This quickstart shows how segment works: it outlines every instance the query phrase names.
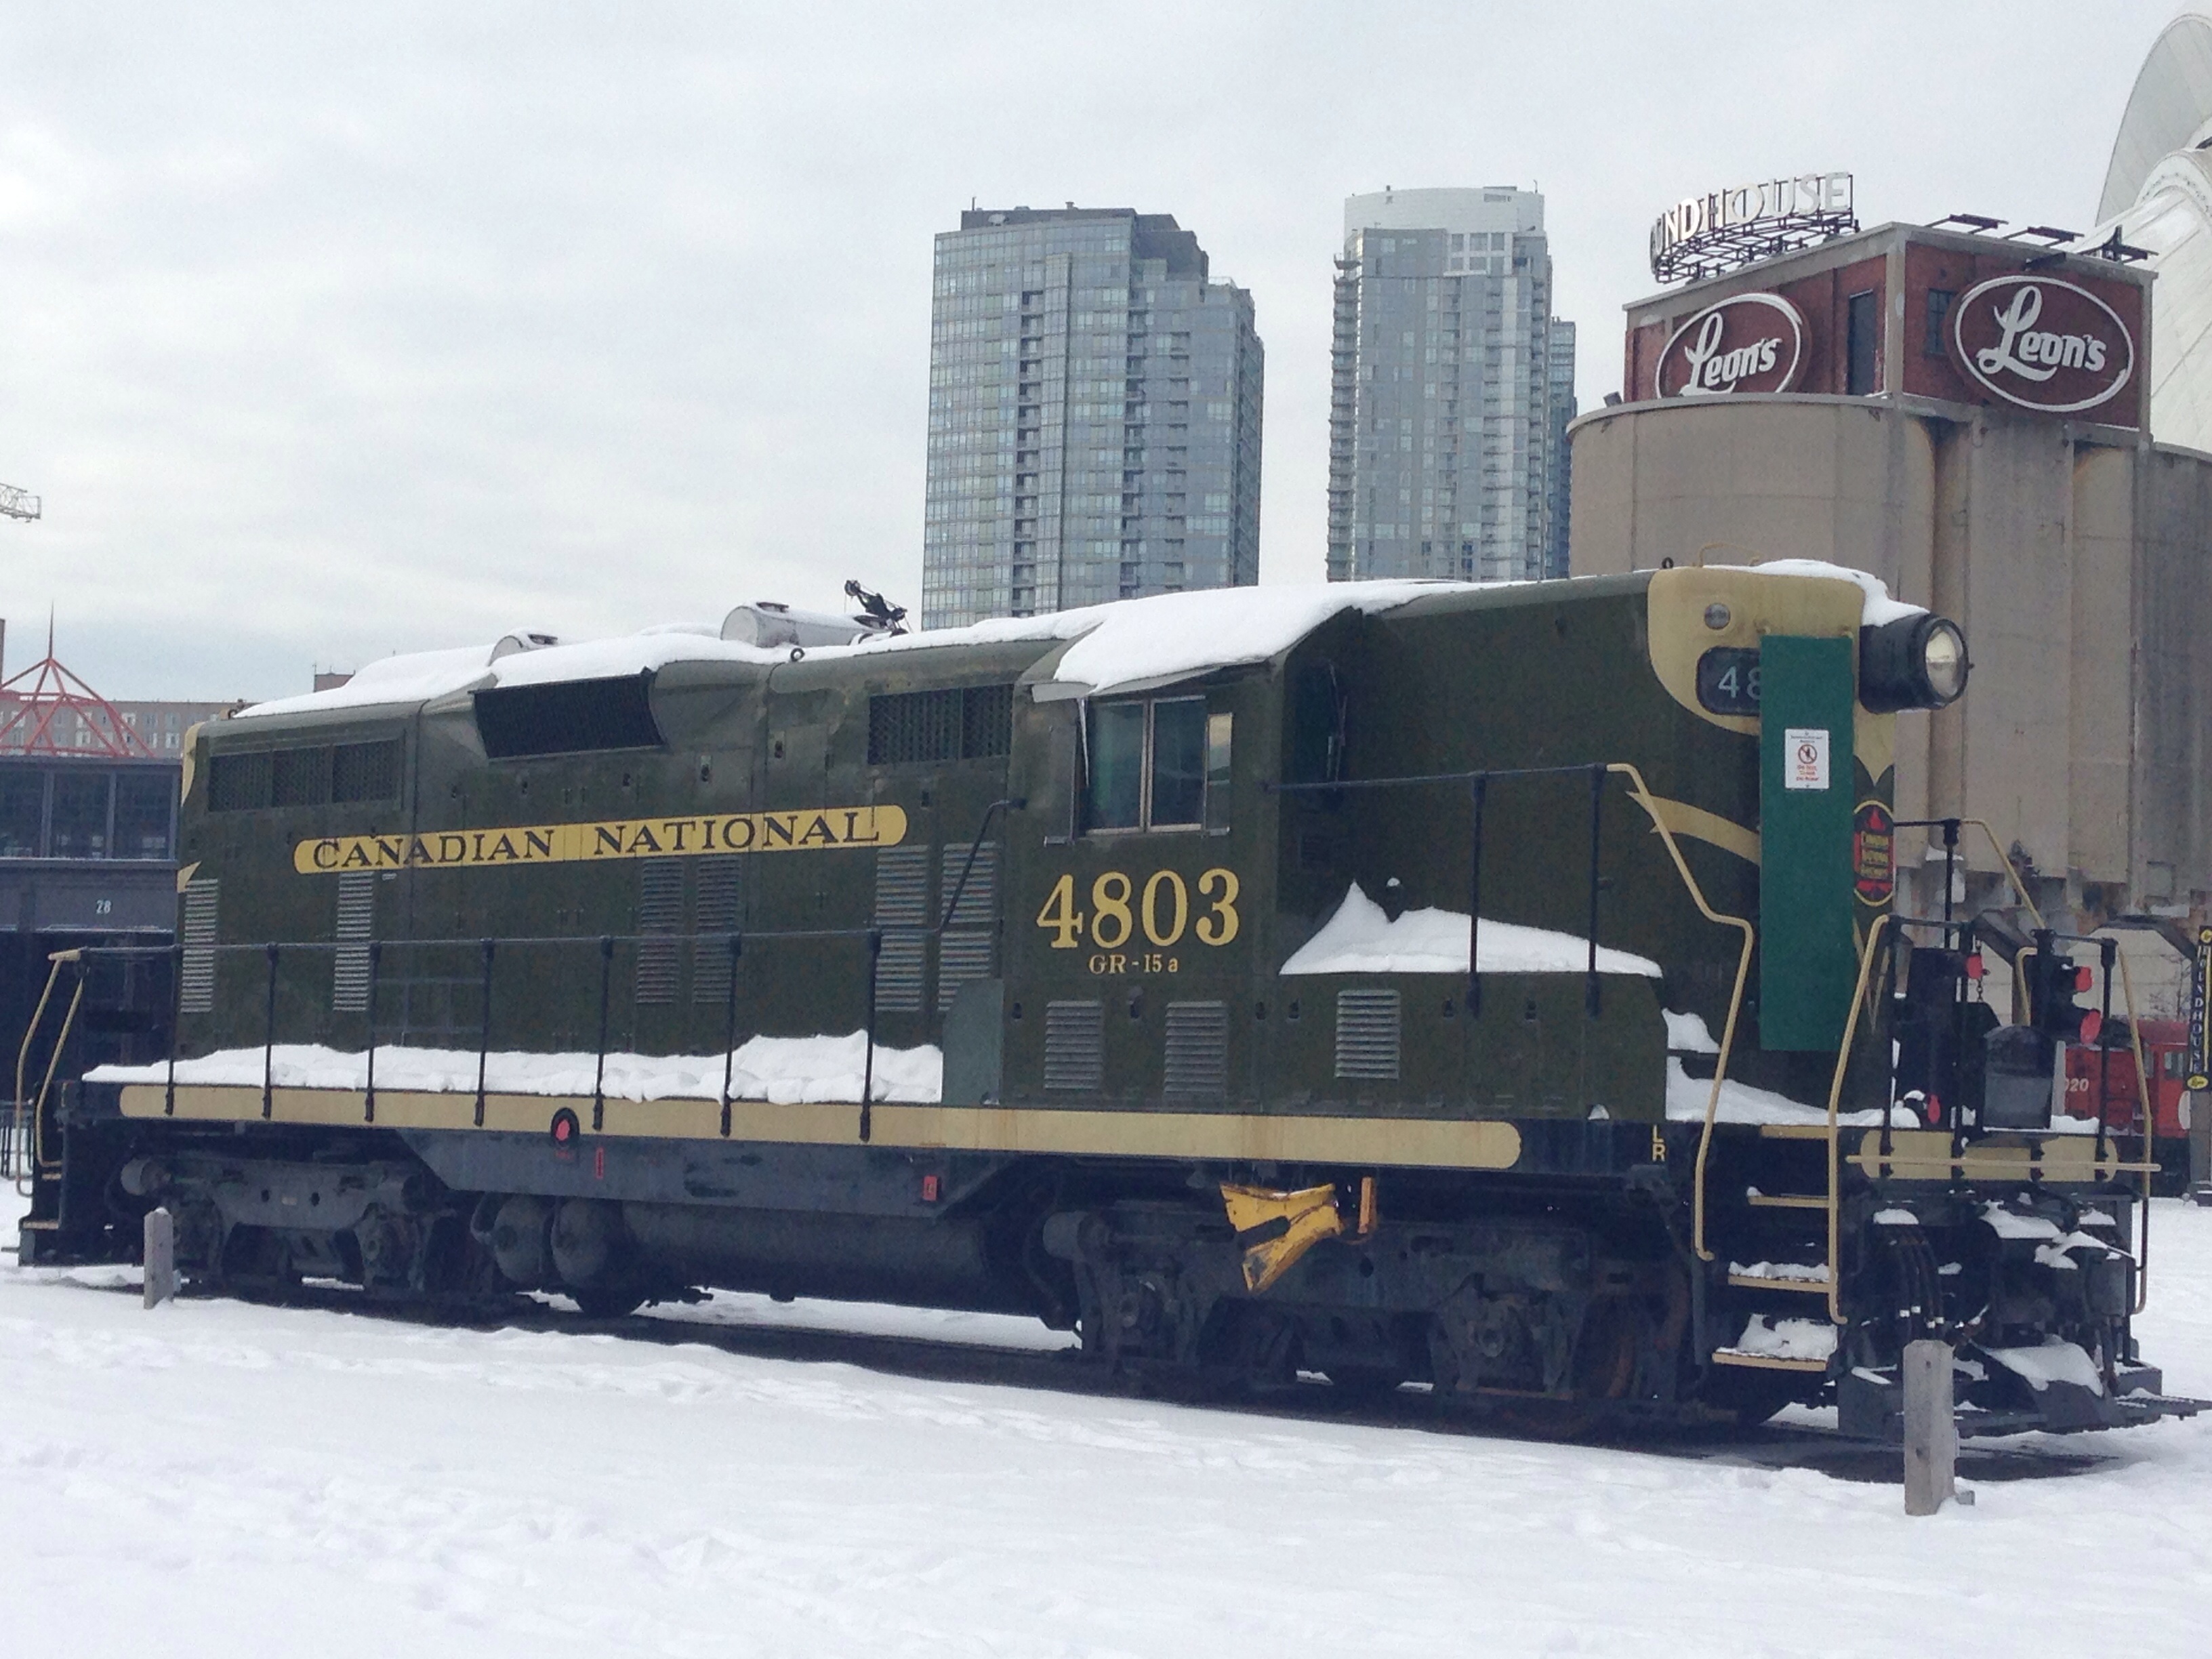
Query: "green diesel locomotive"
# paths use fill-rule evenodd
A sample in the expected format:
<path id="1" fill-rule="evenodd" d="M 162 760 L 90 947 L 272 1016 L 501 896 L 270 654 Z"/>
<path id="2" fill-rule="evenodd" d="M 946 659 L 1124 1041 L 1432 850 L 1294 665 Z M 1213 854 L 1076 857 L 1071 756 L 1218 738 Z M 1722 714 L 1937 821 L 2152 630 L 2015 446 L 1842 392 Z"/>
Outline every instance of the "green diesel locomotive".
<path id="1" fill-rule="evenodd" d="M 912 636 L 746 606 L 722 629 L 392 659 L 341 687 L 200 728 L 186 772 L 174 971 L 102 976 L 93 956 L 59 963 L 28 1084 L 35 1190 L 24 1260 L 128 1259 L 153 1205 L 175 1217 L 179 1263 L 200 1285 L 268 1294 L 308 1279 L 471 1304 L 538 1289 L 604 1316 L 705 1286 L 1036 1314 L 1123 1376 L 1171 1385 L 1258 1383 L 1308 1372 L 1350 1390 L 1417 1382 L 1522 1413 L 1692 1421 L 1833 1397 L 1852 1432 L 1893 1432 L 1902 1344 L 1933 1334 L 1960 1345 L 1965 1431 L 2118 1425 L 2179 1410 L 2133 1346 L 2142 1165 L 2116 1137 L 2037 1111 L 2020 1036 L 1976 1001 L 1971 927 L 1893 912 L 1892 754 L 1897 711 L 1941 708 L 1965 689 L 1960 631 L 1843 570 L 1779 564 L 1519 585 L 1359 584 L 1175 595 Z M 56 1029 L 89 983 L 165 987 L 140 1062 L 73 1076 Z"/>

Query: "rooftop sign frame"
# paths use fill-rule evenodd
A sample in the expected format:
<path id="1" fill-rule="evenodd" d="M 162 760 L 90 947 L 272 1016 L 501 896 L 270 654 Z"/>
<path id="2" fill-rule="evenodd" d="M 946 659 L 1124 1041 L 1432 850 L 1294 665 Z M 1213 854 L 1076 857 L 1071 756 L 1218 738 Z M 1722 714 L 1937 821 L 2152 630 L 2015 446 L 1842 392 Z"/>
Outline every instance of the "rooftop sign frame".
<path id="1" fill-rule="evenodd" d="M 1749 264 L 1854 233 L 1861 228 L 1855 214 L 1853 178 L 1848 172 L 1829 172 L 1771 179 L 1689 197 L 1671 206 L 1652 223 L 1650 242 L 1650 269 L 1661 283 L 1700 280 L 1729 272 Z"/>

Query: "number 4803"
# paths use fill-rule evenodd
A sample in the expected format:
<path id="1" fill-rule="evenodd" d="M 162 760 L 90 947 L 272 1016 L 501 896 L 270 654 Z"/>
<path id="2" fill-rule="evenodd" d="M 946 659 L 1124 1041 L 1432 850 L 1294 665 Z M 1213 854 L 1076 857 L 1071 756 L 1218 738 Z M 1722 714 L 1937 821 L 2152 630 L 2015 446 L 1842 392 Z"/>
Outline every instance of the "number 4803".
<path id="1" fill-rule="evenodd" d="M 1139 890 L 1128 874 L 1119 871 L 1104 871 L 1091 883 L 1089 911 L 1078 908 L 1073 876 L 1064 872 L 1054 884 L 1036 917 L 1036 926 L 1052 934 L 1051 949 L 1079 949 L 1087 928 L 1091 943 L 1107 950 L 1121 948 L 1139 929 L 1152 945 L 1164 949 L 1179 943 L 1187 929 L 1203 945 L 1217 947 L 1229 945 L 1237 935 L 1241 923 L 1236 906 L 1241 884 L 1234 872 L 1217 866 L 1205 871 L 1197 879 L 1195 898 L 1179 872 L 1161 869 L 1150 876 Z"/>

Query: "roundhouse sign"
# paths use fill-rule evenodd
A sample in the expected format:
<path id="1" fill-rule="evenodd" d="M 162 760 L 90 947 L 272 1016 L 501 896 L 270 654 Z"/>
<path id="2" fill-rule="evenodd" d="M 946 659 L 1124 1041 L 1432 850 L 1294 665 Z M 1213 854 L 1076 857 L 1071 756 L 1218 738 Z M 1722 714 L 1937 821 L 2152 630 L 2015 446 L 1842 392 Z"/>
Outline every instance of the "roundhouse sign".
<path id="1" fill-rule="evenodd" d="M 1960 370 L 1993 395 L 2017 406 L 2047 413 L 2075 413 L 2104 404 L 2124 387 L 2132 375 L 2136 348 L 2119 314 L 2094 295 L 2068 282 L 2032 275 L 2011 275 L 1991 279 L 1968 290 L 1953 305 L 1949 341 Z"/>
<path id="2" fill-rule="evenodd" d="M 1724 396 L 1731 394 L 1787 392 L 1797 386 L 1803 363 L 1806 331 L 1803 317 L 1790 301 L 1772 294 L 1750 293 L 1727 298 L 1694 314 L 1669 336 L 1656 364 L 1656 394 L 1662 398 Z"/>

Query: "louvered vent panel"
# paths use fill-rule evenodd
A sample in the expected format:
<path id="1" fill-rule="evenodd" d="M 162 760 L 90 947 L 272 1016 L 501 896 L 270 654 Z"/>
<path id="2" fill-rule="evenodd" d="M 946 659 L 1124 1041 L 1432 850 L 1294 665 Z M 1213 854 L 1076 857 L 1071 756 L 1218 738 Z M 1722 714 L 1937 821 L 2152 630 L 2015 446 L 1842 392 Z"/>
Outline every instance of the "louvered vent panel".
<path id="1" fill-rule="evenodd" d="M 1221 1001 L 1176 1002 L 1167 1004 L 1164 1093 L 1175 1097 L 1218 1098 L 1225 1096 L 1227 1078 L 1228 1018 L 1226 1004 Z"/>
<path id="2" fill-rule="evenodd" d="M 938 981 L 938 1006 L 940 1012 L 949 1010 L 960 988 L 969 983 L 994 977 L 995 932 L 986 929 L 951 929 L 940 937 Z"/>
<path id="3" fill-rule="evenodd" d="M 186 1014 L 204 1014 L 212 1011 L 216 977 L 216 945 L 218 936 L 219 878 L 194 879 L 187 884 L 183 899 L 180 975 L 180 1008 Z"/>
<path id="4" fill-rule="evenodd" d="M 368 1011 L 370 969 L 368 941 L 373 938 L 377 877 L 372 872 L 352 872 L 338 876 L 337 885 L 337 915 L 334 936 L 338 943 L 334 954 L 332 1006 L 334 1012 L 356 1013 Z"/>
<path id="5" fill-rule="evenodd" d="M 937 1002 L 939 1012 L 949 1010 L 962 985 L 992 976 L 994 968 L 998 894 L 998 843 L 951 843 L 942 848 L 939 890 L 943 902 L 954 905 L 951 922 L 939 941 Z"/>
<path id="6" fill-rule="evenodd" d="M 692 860 L 696 870 L 696 933 L 700 936 L 693 944 L 692 999 L 695 1004 L 721 1006 L 726 1002 L 732 980 L 727 935 L 737 930 L 741 912 L 742 866 L 738 857 L 712 856 Z"/>
<path id="7" fill-rule="evenodd" d="M 885 930 L 877 967 L 877 1006 L 878 1012 L 917 1013 L 923 1008 L 930 909 L 931 849 L 926 846 L 885 849 L 877 854 L 874 925 Z"/>
<path id="8" fill-rule="evenodd" d="M 639 866 L 638 933 L 643 936 L 637 947 L 635 1000 L 641 1006 L 661 1006 L 675 1002 L 678 979 L 679 939 L 683 920 L 684 881 L 682 864 L 673 860 L 646 860 Z"/>
<path id="9" fill-rule="evenodd" d="M 1335 1075 L 1344 1079 L 1395 1079 L 1400 1076 L 1401 997 L 1396 990 L 1347 989 L 1339 992 L 1335 1039 Z"/>
<path id="10" fill-rule="evenodd" d="M 1100 1001 L 1052 1001 L 1047 1006 L 1044 1073 L 1044 1086 L 1048 1091 L 1097 1091 L 1103 1085 L 1103 1006 Z"/>
<path id="11" fill-rule="evenodd" d="M 958 901 L 948 925 L 979 927 L 992 925 L 996 920 L 998 843 L 986 842 L 978 846 L 960 842 L 943 847 L 940 891 L 951 903 L 956 886 L 959 888 Z M 960 884 L 963 868 L 967 873 L 964 885 Z M 969 863 L 971 845 L 975 854 L 972 867 Z"/>

